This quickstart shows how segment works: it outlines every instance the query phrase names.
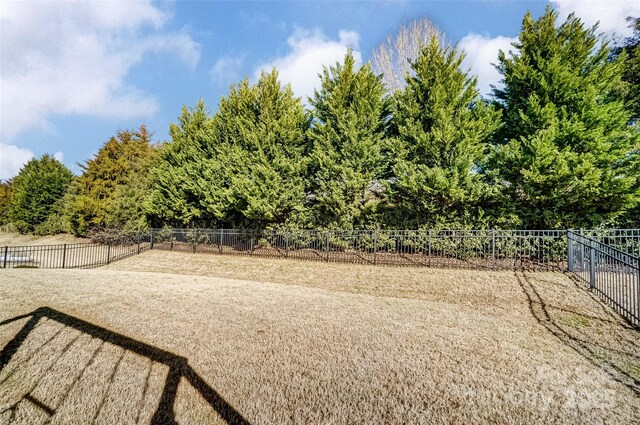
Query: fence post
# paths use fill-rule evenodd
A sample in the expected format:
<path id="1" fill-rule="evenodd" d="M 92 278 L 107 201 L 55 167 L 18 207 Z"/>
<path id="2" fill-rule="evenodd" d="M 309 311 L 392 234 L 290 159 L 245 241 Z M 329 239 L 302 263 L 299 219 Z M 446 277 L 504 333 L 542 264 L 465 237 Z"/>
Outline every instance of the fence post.
<path id="1" fill-rule="evenodd" d="M 431 266 L 432 246 L 432 229 L 429 229 L 428 232 L 428 264 L 429 268 Z"/>
<path id="2" fill-rule="evenodd" d="M 637 278 L 636 287 L 637 291 L 636 300 L 636 325 L 640 326 L 640 253 L 637 258 Z"/>
<path id="3" fill-rule="evenodd" d="M 284 234 L 285 234 L 285 258 L 288 258 L 289 256 L 289 229 L 287 229 Z"/>
<path id="4" fill-rule="evenodd" d="M 137 254 L 140 254 L 140 243 L 141 239 L 140 232 L 138 232 L 137 237 Z"/>
<path id="5" fill-rule="evenodd" d="M 107 248 L 107 264 L 110 264 L 111 259 L 110 258 L 111 245 L 110 242 L 107 246 L 108 250 Z"/>
<path id="6" fill-rule="evenodd" d="M 193 253 L 196 253 L 197 237 L 198 233 L 197 230 L 198 229 L 194 230 L 193 248 Z"/>
<path id="7" fill-rule="evenodd" d="M 63 270 L 65 268 L 66 258 L 66 253 L 67 243 L 63 244 L 63 253 L 62 262 L 62 266 Z"/>
<path id="8" fill-rule="evenodd" d="M 4 268 L 6 268 L 7 264 L 8 250 L 8 246 L 5 246 L 4 249 L 3 267 Z"/>
<path id="9" fill-rule="evenodd" d="M 327 230 L 326 237 L 326 242 L 325 246 L 326 252 L 325 261 L 328 262 L 329 260 L 329 236 L 330 232 L 328 231 Z"/>
<path id="10" fill-rule="evenodd" d="M 377 229 L 374 229 L 373 232 L 373 241 L 374 259 L 373 264 L 376 265 L 377 265 Z"/>
<path id="11" fill-rule="evenodd" d="M 595 288 L 596 278 L 596 251 L 594 245 L 594 241 L 590 241 L 589 247 L 590 249 L 590 287 L 591 289 Z"/>
<path id="12" fill-rule="evenodd" d="M 494 270 L 496 266 L 495 245 L 496 239 L 495 232 L 495 228 L 493 228 L 492 231 L 492 263 Z"/>
<path id="13" fill-rule="evenodd" d="M 580 264 L 581 270 L 584 264 L 584 239 L 581 237 L 583 236 L 582 229 L 578 229 L 578 235 L 581 236 L 578 253 L 578 260 Z"/>
<path id="14" fill-rule="evenodd" d="M 571 229 L 567 229 L 567 259 L 568 271 L 573 273 L 574 269 L 574 259 L 573 252 L 574 254 L 573 245 L 574 244 L 573 237 L 573 233 Z"/>
<path id="15" fill-rule="evenodd" d="M 172 228 L 170 235 L 170 248 L 171 252 L 173 250 L 174 242 L 174 232 Z"/>
<path id="16" fill-rule="evenodd" d="M 253 255 L 254 251 L 254 244 L 255 230 L 251 230 L 250 233 L 250 255 Z"/>
<path id="17" fill-rule="evenodd" d="M 220 236 L 218 242 L 218 249 L 219 253 L 222 253 L 222 247 L 223 239 L 224 229 L 219 229 Z"/>
<path id="18" fill-rule="evenodd" d="M 154 245 L 154 230 L 152 227 L 150 234 L 150 249 L 153 249 Z"/>

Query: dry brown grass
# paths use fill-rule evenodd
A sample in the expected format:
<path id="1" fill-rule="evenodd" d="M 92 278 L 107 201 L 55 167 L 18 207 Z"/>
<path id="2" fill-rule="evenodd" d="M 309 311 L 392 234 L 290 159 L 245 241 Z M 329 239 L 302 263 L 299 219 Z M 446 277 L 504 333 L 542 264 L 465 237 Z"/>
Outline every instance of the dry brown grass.
<path id="1" fill-rule="evenodd" d="M 85 238 L 81 238 L 67 234 L 63 234 L 46 236 L 24 235 L 16 233 L 0 233 L 0 246 L 20 246 L 43 245 L 51 245 L 69 243 L 86 243 L 90 241 Z"/>
<path id="2" fill-rule="evenodd" d="M 374 267 L 151 251 L 98 270 L 0 270 L 0 321 L 35 311 L 34 315 L 0 325 L 0 348 L 14 339 L 16 351 L 0 371 L 0 422 L 39 423 L 52 418 L 54 423 L 135 423 L 166 422 L 171 411 L 178 423 L 210 423 L 245 420 L 252 423 L 639 423 L 640 419 L 640 336 L 588 293 L 562 274 L 493 272 Z"/>

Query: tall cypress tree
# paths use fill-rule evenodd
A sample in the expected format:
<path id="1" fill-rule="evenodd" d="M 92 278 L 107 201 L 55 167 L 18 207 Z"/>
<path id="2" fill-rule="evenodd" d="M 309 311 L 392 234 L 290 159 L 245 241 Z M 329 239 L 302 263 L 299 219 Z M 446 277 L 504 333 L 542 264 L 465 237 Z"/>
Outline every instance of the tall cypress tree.
<path id="1" fill-rule="evenodd" d="M 625 40 L 624 45 L 614 50 L 614 56 L 624 55 L 625 67 L 622 78 L 627 84 L 625 88 L 625 97 L 627 101 L 636 125 L 640 125 L 640 18 L 628 18 L 630 26 L 633 30 L 633 34 Z M 634 208 L 630 208 L 618 219 L 616 224 L 618 227 L 635 228 L 640 227 L 640 201 Z M 640 146 L 636 154 L 640 154 Z M 640 171 L 637 172 L 640 176 Z"/>
<path id="2" fill-rule="evenodd" d="M 210 187 L 203 205 L 209 210 L 219 212 L 226 222 L 234 226 L 261 227 L 284 223 L 295 219 L 304 211 L 305 184 L 304 180 L 307 164 L 305 153 L 307 143 L 305 134 L 310 123 L 300 99 L 295 97 L 289 85 L 282 86 L 278 80 L 278 73 L 274 70 L 263 74 L 255 85 L 251 86 L 247 79 L 232 87 L 228 96 L 222 99 L 212 124 L 212 136 L 216 169 L 208 166 L 203 178 L 216 182 Z"/>
<path id="3" fill-rule="evenodd" d="M 607 223 L 636 203 L 639 197 L 638 186 L 638 155 L 633 153 L 638 146 L 638 129 L 629 125 L 631 116 L 619 94 L 624 65 L 622 60 L 608 60 L 610 50 L 605 42 L 598 39 L 595 28 L 585 28 L 580 20 L 572 16 L 556 28 L 557 14 L 548 6 L 546 13 L 536 21 L 527 12 L 514 52 L 509 57 L 500 51 L 498 69 L 504 78 L 504 87 L 494 91 L 498 106 L 503 110 L 504 124 L 496 140 L 498 146 L 492 160 L 493 169 L 504 188 L 515 201 L 525 226 L 531 228 L 592 227 Z"/>
<path id="4" fill-rule="evenodd" d="M 213 155 L 213 149 L 211 145 L 213 138 L 211 118 L 203 100 L 200 100 L 194 108 L 183 107 L 182 112 L 177 124 L 171 124 L 170 129 L 171 141 L 162 146 L 157 164 L 152 173 L 151 189 L 145 203 L 145 208 L 152 226 L 167 224 L 174 226 L 215 225 L 218 216 L 207 211 L 203 205 L 205 197 L 205 189 L 202 185 L 202 178 L 206 171 L 208 161 Z"/>
<path id="5" fill-rule="evenodd" d="M 362 226 L 367 224 L 366 212 L 375 206 L 377 199 L 375 188 L 384 170 L 383 146 L 389 113 L 381 78 L 373 73 L 369 62 L 356 71 L 353 57 L 350 51 L 345 57 L 343 63 L 325 69 L 321 75 L 321 87 L 311 100 L 313 120 L 309 135 L 311 145 L 311 171 L 310 184 L 313 225 L 343 228 Z"/>
<path id="6" fill-rule="evenodd" d="M 630 18 L 630 26 L 633 30 L 633 35 L 627 39 L 622 47 L 617 49 L 615 53 L 617 55 L 622 53 L 626 54 L 625 63 L 625 67 L 622 78 L 628 84 L 626 96 L 635 119 L 640 121 L 640 18 Z"/>
<path id="7" fill-rule="evenodd" d="M 388 196 L 391 208 L 395 213 L 395 226 L 448 226 L 453 227 L 482 225 L 484 214 L 482 206 L 491 200 L 492 194 L 491 187 L 483 182 L 480 167 L 485 157 L 488 139 L 499 125 L 499 114 L 480 99 L 475 78 L 471 78 L 459 68 L 464 56 L 458 54 L 455 48 L 441 48 L 434 38 L 428 45 L 424 46 L 412 66 L 415 75 L 407 79 L 406 88 L 395 96 L 392 124 L 393 137 L 391 151 L 394 161 Z"/>

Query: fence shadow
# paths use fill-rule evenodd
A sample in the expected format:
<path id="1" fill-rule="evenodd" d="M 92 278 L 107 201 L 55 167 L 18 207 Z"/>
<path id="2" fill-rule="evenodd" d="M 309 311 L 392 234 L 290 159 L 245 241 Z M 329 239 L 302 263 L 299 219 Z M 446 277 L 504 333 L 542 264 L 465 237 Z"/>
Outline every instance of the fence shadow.
<path id="1" fill-rule="evenodd" d="M 158 403 L 150 422 L 152 424 L 176 424 L 174 409 L 180 379 L 185 379 L 223 420 L 231 424 L 250 424 L 247 420 L 217 392 L 202 379 L 188 363 L 187 359 L 177 355 L 85 321 L 48 307 L 41 307 L 30 313 L 14 317 L 0 322 L 0 327 L 22 319 L 29 318 L 12 340 L 8 342 L 0 352 L 0 373 L 8 366 L 14 356 L 42 319 L 52 320 L 66 327 L 79 331 L 78 335 L 71 342 L 67 343 L 62 351 L 66 351 L 79 336 L 83 334 L 100 340 L 102 344 L 108 343 L 121 348 L 123 352 L 130 351 L 151 361 L 159 363 L 168 367 L 168 371 Z M 0 411 L 0 420 L 3 414 L 8 414 L 10 424 L 20 402 L 27 401 L 49 416 L 47 423 L 56 412 L 57 407 L 48 406 L 36 399 L 31 393 L 37 384 L 31 390 L 10 406 Z M 46 340 L 37 350 L 41 350 L 60 333 L 60 329 L 56 334 Z M 100 350 L 95 350 L 92 355 L 92 360 L 87 363 L 79 374 L 81 375 Z M 63 396 L 59 406 L 63 405 L 70 391 L 70 387 Z M 146 376 L 145 391 L 150 376 Z M 116 369 L 122 359 L 122 354 L 115 367 Z M 6 378 L 0 381 L 0 390 Z M 101 405 L 105 403 L 105 393 Z M 111 378 L 116 373 L 114 368 Z M 95 421 L 99 411 L 94 416 Z"/>
<path id="2" fill-rule="evenodd" d="M 595 296 L 583 288 L 575 288 L 588 296 L 594 306 L 602 309 L 602 314 L 589 314 L 577 309 L 565 308 L 554 305 L 550 297 L 545 296 L 539 280 L 529 278 L 527 272 L 515 272 L 516 278 L 527 300 L 529 309 L 535 320 L 565 345 L 569 347 L 591 363 L 607 373 L 611 378 L 623 384 L 633 391 L 636 395 L 640 396 L 640 332 L 626 323 L 606 306 Z M 576 281 L 571 281 L 577 286 Z M 606 338 L 601 337 L 606 334 Z"/>

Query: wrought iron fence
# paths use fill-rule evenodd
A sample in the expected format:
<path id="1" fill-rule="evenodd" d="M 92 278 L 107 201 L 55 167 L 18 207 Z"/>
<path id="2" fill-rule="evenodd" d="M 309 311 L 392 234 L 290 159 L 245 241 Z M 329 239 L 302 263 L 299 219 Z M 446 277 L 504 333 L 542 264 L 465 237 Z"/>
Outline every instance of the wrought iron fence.
<path id="1" fill-rule="evenodd" d="M 528 270 L 566 270 L 566 232 L 561 230 L 358 230 L 354 231 L 300 230 L 295 229 L 275 230 L 199 229 L 151 229 L 152 248 L 157 249 L 282 258 L 292 258 L 318 261 L 381 265 L 446 267 L 503 270 L 523 269 Z"/>
<path id="2" fill-rule="evenodd" d="M 595 230 L 575 230 L 573 232 L 596 240 L 601 243 L 635 256 L 640 256 L 640 229 L 599 229 Z"/>
<path id="3" fill-rule="evenodd" d="M 634 325 L 640 326 L 640 257 L 635 254 L 635 248 L 625 251 L 604 243 L 599 239 L 569 230 L 567 234 L 568 246 L 568 271 L 587 283 L 590 289 L 595 292 L 621 315 L 626 318 Z"/>
<path id="4" fill-rule="evenodd" d="M 9 247 L 0 248 L 0 265 L 4 268 L 30 267 L 47 268 L 89 268 L 98 267 L 152 249 L 312 260 L 316 261 L 399 266 L 421 266 L 495 270 L 568 271 L 589 284 L 590 288 L 636 326 L 640 326 L 640 229 L 583 230 L 579 231 L 545 230 L 304 230 L 297 229 L 267 230 L 213 229 L 166 229 L 156 229 L 117 240 L 106 240 L 102 243 L 90 243 Z"/>
<path id="5" fill-rule="evenodd" d="M 142 234 L 126 238 L 106 244 L 90 243 L 83 243 L 48 245 L 20 246 L 7 246 L 0 248 L 0 266 L 4 268 L 46 268 L 51 269 L 62 268 L 93 268 L 103 266 L 150 249 L 150 234 Z"/>

